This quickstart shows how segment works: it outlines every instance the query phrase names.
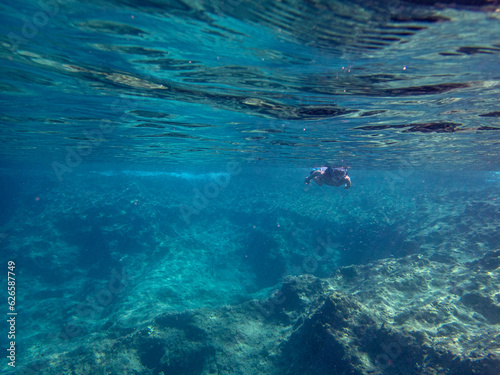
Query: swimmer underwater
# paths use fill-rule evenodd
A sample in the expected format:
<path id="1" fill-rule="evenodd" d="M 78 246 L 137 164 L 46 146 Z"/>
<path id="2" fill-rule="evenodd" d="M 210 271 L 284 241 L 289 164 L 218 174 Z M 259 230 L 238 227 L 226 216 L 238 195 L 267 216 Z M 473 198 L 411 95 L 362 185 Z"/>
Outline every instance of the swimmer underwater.
<path id="1" fill-rule="evenodd" d="M 314 180 L 320 187 L 324 184 L 337 187 L 344 185 L 345 189 L 349 189 L 351 185 L 351 181 L 349 177 L 347 172 L 347 168 L 341 167 L 333 167 L 329 166 L 327 167 L 323 167 L 315 168 L 311 171 L 309 176 L 305 178 L 305 184 L 309 184 L 310 180 Z"/>

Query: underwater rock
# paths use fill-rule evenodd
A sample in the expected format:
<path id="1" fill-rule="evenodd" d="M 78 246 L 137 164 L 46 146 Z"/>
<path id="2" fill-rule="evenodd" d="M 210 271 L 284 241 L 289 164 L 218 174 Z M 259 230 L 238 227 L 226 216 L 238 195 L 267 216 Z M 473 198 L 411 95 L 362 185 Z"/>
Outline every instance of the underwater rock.
<path id="1" fill-rule="evenodd" d="M 366 265 L 342 267 L 329 278 L 321 279 L 310 275 L 286 276 L 282 288 L 265 301 L 250 301 L 237 305 L 161 314 L 148 323 L 145 329 L 125 329 L 108 325 L 105 331 L 92 334 L 92 339 L 57 357 L 50 358 L 45 374 L 85 374 L 92 368 L 94 373 L 176 374 L 383 374 L 496 374 L 500 367 L 498 326 L 500 313 L 499 284 L 499 251 L 486 254 L 482 259 L 468 263 L 432 261 L 419 254 L 397 259 L 385 259 Z"/>

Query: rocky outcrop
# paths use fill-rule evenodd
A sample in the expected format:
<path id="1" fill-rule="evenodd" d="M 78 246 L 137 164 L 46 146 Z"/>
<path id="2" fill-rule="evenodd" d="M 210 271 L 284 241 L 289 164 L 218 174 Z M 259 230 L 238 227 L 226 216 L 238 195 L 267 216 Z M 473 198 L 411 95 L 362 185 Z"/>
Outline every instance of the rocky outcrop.
<path id="1" fill-rule="evenodd" d="M 285 278 L 282 288 L 266 300 L 246 302 L 238 305 L 162 314 L 153 319 L 145 330 L 111 325 L 80 346 L 56 358 L 50 358 L 45 363 L 43 374 L 73 373 L 77 374 L 96 373 L 193 375 L 200 374 L 392 374 L 471 374 L 496 375 L 500 366 L 500 337 L 498 333 L 500 302 L 499 291 L 500 251 L 487 253 L 482 259 L 463 264 L 432 261 L 420 255 L 378 261 L 373 264 L 340 268 L 330 278 L 320 279 L 310 275 Z"/>

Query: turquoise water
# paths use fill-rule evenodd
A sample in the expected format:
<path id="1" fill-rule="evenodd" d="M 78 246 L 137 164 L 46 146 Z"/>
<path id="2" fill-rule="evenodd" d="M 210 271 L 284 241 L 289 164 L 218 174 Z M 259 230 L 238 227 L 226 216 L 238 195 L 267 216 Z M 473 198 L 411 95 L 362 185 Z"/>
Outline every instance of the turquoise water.
<path id="1" fill-rule="evenodd" d="M 213 310 L 266 299 L 279 292 L 286 277 L 312 276 L 333 283 L 334 275 L 400 262 L 401 270 L 411 257 L 458 267 L 444 278 L 453 279 L 456 269 L 489 256 L 498 250 L 500 159 L 499 155 L 500 19 L 497 1 L 454 2 L 344 1 L 117 1 L 24 0 L 0 5 L 0 123 L 1 259 L 6 275 L 9 260 L 15 264 L 15 310 L 9 310 L 7 291 L 1 305 L 3 313 L 16 310 L 15 360 L 3 358 L 0 371 L 24 373 L 236 374 L 251 373 L 316 374 L 371 373 L 334 366 L 322 358 L 306 371 L 280 364 L 272 371 L 261 363 L 274 363 L 271 354 L 251 352 L 260 345 L 242 339 L 237 368 L 211 359 L 193 367 L 188 349 L 172 359 L 159 343 L 139 345 L 131 339 L 129 350 L 141 352 L 136 362 L 121 363 L 105 349 L 136 335 L 154 336 L 155 318 L 161 315 Z M 476 310 L 464 312 L 476 319 L 474 329 L 489 340 L 486 349 L 473 340 L 472 328 L 457 329 L 470 340 L 456 349 L 465 364 L 477 348 L 494 357 L 499 355 L 498 321 L 488 318 L 500 312 L 496 262 L 475 270 L 460 280 L 474 278 L 482 287 L 465 286 L 455 305 Z M 303 184 L 312 168 L 328 165 L 348 167 L 352 188 Z M 425 373 L 420 364 L 403 371 L 410 354 L 398 355 L 377 373 Z M 359 291 L 369 283 L 368 275 L 351 289 L 331 286 L 369 307 L 371 299 Z M 435 333 L 444 322 L 405 329 Z M 12 346 L 7 322 L 0 339 L 3 348 Z M 231 356 L 214 343 L 227 338 L 214 333 L 213 351 Z M 443 278 L 429 265 L 427 280 Z M 212 358 L 212 349 L 202 350 L 204 358 Z M 297 328 L 298 314 L 288 321 Z M 366 358 L 377 359 L 368 349 Z M 430 346 L 443 344 L 437 338 Z"/>

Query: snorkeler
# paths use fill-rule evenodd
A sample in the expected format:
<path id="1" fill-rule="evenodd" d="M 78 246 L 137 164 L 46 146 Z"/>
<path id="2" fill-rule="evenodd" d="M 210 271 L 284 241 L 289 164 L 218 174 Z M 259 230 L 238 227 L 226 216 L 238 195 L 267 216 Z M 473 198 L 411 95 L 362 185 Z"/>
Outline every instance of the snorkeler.
<path id="1" fill-rule="evenodd" d="M 336 168 L 328 166 L 330 167 L 324 167 L 316 168 L 311 171 L 309 176 L 305 178 L 305 184 L 309 184 L 310 180 L 313 179 L 320 187 L 324 184 L 338 187 L 345 184 L 345 189 L 349 189 L 351 185 L 351 181 L 347 174 L 347 168 L 340 167 Z"/>

